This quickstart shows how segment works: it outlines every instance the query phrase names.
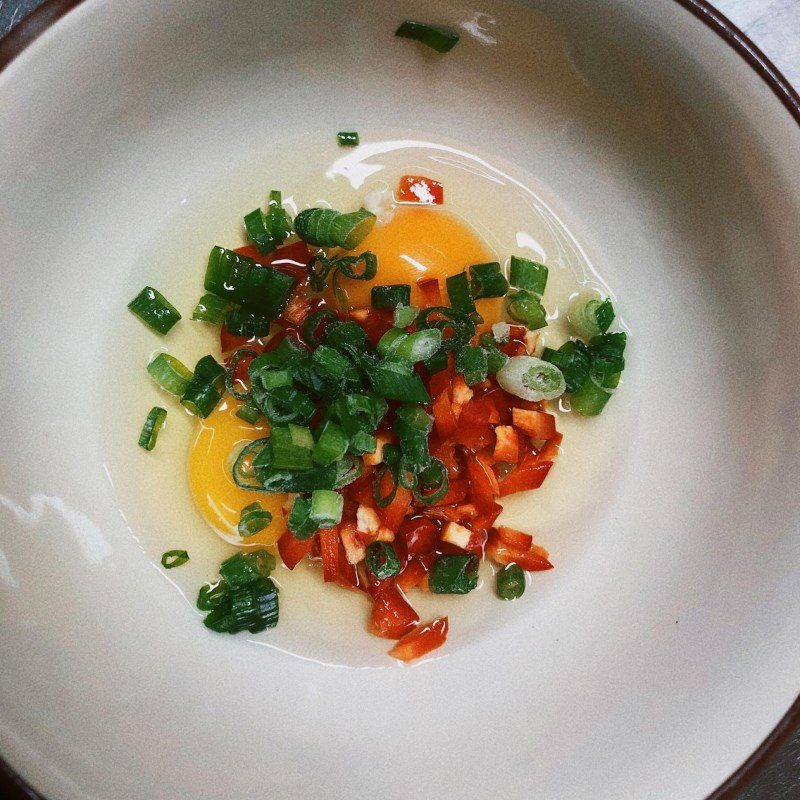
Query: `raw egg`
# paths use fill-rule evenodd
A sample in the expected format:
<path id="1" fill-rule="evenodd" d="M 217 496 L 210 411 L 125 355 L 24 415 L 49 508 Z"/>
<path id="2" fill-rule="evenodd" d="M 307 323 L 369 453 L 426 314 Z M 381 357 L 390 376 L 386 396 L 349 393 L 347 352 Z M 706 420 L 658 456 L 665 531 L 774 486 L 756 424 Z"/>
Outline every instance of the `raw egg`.
<path id="1" fill-rule="evenodd" d="M 188 464 L 189 484 L 196 508 L 211 528 L 229 542 L 241 545 L 273 545 L 285 530 L 283 508 L 286 494 L 271 494 L 246 490 L 235 485 L 231 469 L 236 456 L 243 446 L 252 441 L 267 436 L 269 431 L 268 424 L 249 425 L 235 415 L 240 403 L 227 395 L 207 419 L 199 419 L 199 430 L 190 449 Z M 238 524 L 241 511 L 245 506 L 258 501 L 263 508 L 272 514 L 272 522 L 265 529 L 250 537 L 243 538 L 238 535 Z"/>
<path id="2" fill-rule="evenodd" d="M 373 285 L 392 284 L 410 284 L 412 289 L 412 305 L 425 306 L 425 298 L 417 286 L 417 281 L 424 278 L 439 278 L 444 304 L 447 304 L 445 279 L 466 269 L 473 264 L 484 263 L 497 260 L 495 255 L 475 230 L 459 217 L 440 208 L 399 206 L 390 221 L 375 226 L 372 231 L 362 242 L 356 252 L 370 251 L 377 256 L 378 270 L 375 280 L 357 281 L 345 279 L 341 281 L 353 308 L 370 307 L 370 290 Z M 477 309 L 488 322 L 496 321 L 500 317 L 501 299 L 485 299 L 477 302 Z"/>

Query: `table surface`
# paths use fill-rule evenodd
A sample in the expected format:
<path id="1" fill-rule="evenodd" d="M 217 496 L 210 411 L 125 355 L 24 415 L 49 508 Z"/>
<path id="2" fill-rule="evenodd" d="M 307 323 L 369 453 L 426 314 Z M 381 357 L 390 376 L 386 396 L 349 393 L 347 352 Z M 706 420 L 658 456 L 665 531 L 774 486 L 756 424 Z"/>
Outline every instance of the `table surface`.
<path id="1" fill-rule="evenodd" d="M 751 38 L 777 66 L 794 86 L 800 88 L 800 0 L 716 0 L 715 5 Z M 798 800 L 800 796 L 800 730 L 779 751 L 759 776 L 737 796 L 737 800 Z M 0 36 L 3 35 L 44 0 L 0 0 Z"/>

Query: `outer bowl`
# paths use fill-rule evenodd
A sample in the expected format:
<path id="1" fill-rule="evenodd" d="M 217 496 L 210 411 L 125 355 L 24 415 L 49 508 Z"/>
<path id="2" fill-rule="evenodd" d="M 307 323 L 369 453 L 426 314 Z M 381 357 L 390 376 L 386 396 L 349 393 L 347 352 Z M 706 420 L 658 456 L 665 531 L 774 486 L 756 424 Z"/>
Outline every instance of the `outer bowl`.
<path id="1" fill-rule="evenodd" d="M 798 352 L 800 217 L 800 103 L 756 50 L 739 38 L 736 52 L 717 35 L 738 36 L 701 3 L 536 0 L 525 5 L 491 0 L 479 9 L 452 2 L 266 4 L 252 0 L 147 3 L 86 0 L 36 40 L 0 74 L 0 237 L 4 251 L 0 340 L 4 452 L 0 474 L 0 751 L 14 771 L 51 799 L 340 798 L 368 793 L 386 797 L 699 800 L 710 794 L 758 748 L 793 704 L 800 681 L 800 545 L 798 541 Z M 113 411 L 114 386 L 140 354 L 120 336 L 125 303 L 143 283 L 142 254 L 163 238 L 167 219 L 178 237 L 203 239 L 191 211 L 233 176 L 265 161 L 271 143 L 313 130 L 336 131 L 345 126 L 368 132 L 388 125 L 436 140 L 454 138 L 533 174 L 573 223 L 623 301 L 634 337 L 626 386 L 599 431 L 608 463 L 571 490 L 576 505 L 598 485 L 609 486 L 585 514 L 569 516 L 553 551 L 562 560 L 539 594 L 502 624 L 483 623 L 439 658 L 411 668 L 360 669 L 209 634 L 154 562 L 144 519 L 158 519 L 159 485 L 137 497 L 137 476 L 112 467 L 131 422 Z M 459 46 L 442 58 L 390 37 L 397 22 L 411 16 L 462 28 Z M 51 2 L 39 17 L 71 5 Z M 222 195 L 217 212 L 231 216 Z"/>

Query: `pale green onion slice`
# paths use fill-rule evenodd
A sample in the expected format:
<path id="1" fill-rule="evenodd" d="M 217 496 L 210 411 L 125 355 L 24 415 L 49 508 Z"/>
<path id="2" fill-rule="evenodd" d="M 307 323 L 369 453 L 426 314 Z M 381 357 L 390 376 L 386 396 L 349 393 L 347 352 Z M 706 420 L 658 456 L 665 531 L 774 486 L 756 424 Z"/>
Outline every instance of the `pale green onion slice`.
<path id="1" fill-rule="evenodd" d="M 559 369 L 552 364 L 531 356 L 516 356 L 509 359 L 496 375 L 497 381 L 504 390 L 521 398 L 532 401 L 551 400 L 560 396 L 564 393 L 566 386 L 565 378 Z"/>
<path id="2" fill-rule="evenodd" d="M 595 290 L 587 290 L 574 297 L 570 302 L 567 317 L 569 324 L 578 335 L 589 338 L 606 332 L 615 316 L 610 299 L 600 297 Z"/>

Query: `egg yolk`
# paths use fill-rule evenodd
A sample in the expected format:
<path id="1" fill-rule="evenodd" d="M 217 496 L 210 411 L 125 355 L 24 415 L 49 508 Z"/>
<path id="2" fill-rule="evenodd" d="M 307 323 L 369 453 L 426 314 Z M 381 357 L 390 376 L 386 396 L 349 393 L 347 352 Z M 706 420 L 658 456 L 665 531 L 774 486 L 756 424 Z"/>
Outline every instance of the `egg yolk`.
<path id="1" fill-rule="evenodd" d="M 456 215 L 437 208 L 399 206 L 390 222 L 376 225 L 359 246 L 357 252 L 371 251 L 377 257 L 378 269 L 376 277 L 371 282 L 342 279 L 341 283 L 353 308 L 369 308 L 371 286 L 389 284 L 411 284 L 411 305 L 426 306 L 424 297 L 417 285 L 417 281 L 424 278 L 439 278 L 443 304 L 447 304 L 445 278 L 463 271 L 471 265 L 495 261 L 496 257 L 474 229 Z M 477 301 L 477 311 L 490 323 L 500 318 L 501 299 L 485 299 Z"/>
<path id="2" fill-rule="evenodd" d="M 240 403 L 228 395 L 207 418 L 199 421 L 199 430 L 190 451 L 188 464 L 189 484 L 197 509 L 212 529 L 231 544 L 273 545 L 286 529 L 283 511 L 286 495 L 261 493 L 242 489 L 235 484 L 231 470 L 236 454 L 249 442 L 268 435 L 268 424 L 251 425 L 235 416 Z M 359 247 L 357 252 L 372 251 L 378 259 L 378 273 L 372 281 L 341 280 L 352 308 L 369 308 L 372 285 L 395 284 L 411 284 L 411 304 L 424 307 L 427 303 L 416 282 L 423 278 L 439 279 L 443 304 L 447 304 L 445 278 L 463 271 L 473 264 L 495 261 L 496 257 L 473 228 L 458 217 L 441 209 L 400 206 L 390 221 L 377 225 Z M 269 527 L 251 537 L 243 538 L 237 533 L 241 509 L 256 501 L 273 515 Z M 502 299 L 483 299 L 476 302 L 477 309 L 488 325 L 500 318 Z"/>
<path id="3" fill-rule="evenodd" d="M 250 425 L 235 415 L 240 403 L 227 395 L 207 419 L 199 419 L 199 430 L 190 450 L 188 462 L 188 474 L 190 489 L 197 509 L 211 528 L 230 543 L 265 546 L 274 544 L 285 530 L 285 521 L 282 509 L 286 498 L 286 494 L 271 494 L 246 490 L 239 487 L 234 482 L 231 469 L 236 456 L 243 446 L 252 441 L 267 436 L 269 429 L 267 424 Z M 255 501 L 272 514 L 272 521 L 265 529 L 247 538 L 239 537 L 238 524 L 242 509 Z"/>

